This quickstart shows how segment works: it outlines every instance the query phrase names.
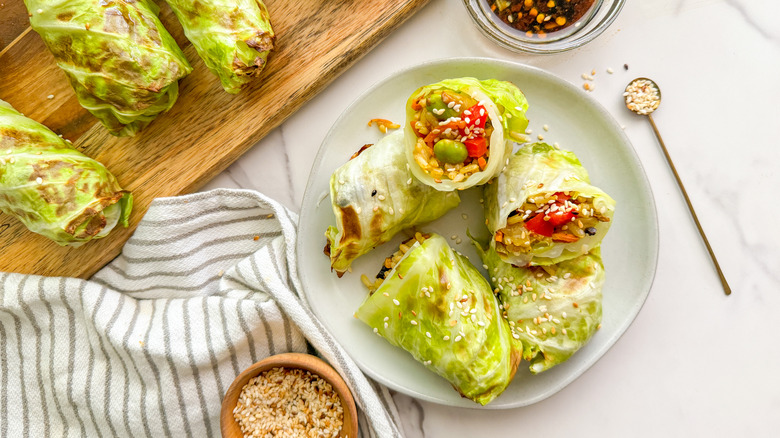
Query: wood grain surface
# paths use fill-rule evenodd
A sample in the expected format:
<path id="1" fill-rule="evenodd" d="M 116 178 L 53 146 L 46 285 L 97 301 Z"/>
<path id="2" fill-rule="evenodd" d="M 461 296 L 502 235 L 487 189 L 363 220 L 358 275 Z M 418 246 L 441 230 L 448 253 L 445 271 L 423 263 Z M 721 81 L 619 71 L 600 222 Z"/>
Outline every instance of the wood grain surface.
<path id="1" fill-rule="evenodd" d="M 195 70 L 180 82 L 179 99 L 171 111 L 160 116 L 134 138 L 115 138 L 90 114 L 80 106 L 64 74 L 58 67 L 36 32 L 30 30 L 22 0 L 0 0 L 0 97 L 18 110 L 74 142 L 75 147 L 106 165 L 125 188 L 134 193 L 134 208 L 128 229 L 118 227 L 106 238 L 90 242 L 79 248 L 62 247 L 29 231 L 12 217 L 0 213 L 0 271 L 87 278 L 117 256 L 154 198 L 193 192 L 219 173 L 380 41 L 429 0 L 266 0 L 277 37 L 277 45 L 263 74 L 237 96 L 230 95 L 223 91 L 216 76 L 209 71 L 186 39 L 170 8 L 159 1 L 161 20 L 182 49 Z"/>

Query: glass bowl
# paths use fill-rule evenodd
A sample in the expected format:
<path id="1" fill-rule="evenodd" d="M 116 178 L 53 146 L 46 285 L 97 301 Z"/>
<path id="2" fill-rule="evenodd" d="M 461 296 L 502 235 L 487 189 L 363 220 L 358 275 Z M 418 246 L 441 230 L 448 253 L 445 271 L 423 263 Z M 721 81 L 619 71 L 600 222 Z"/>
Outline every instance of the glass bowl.
<path id="1" fill-rule="evenodd" d="M 506 48 L 518 52 L 545 54 L 558 53 L 574 49 L 581 46 L 594 39 L 610 26 L 617 17 L 626 0 L 596 0 L 592 8 L 577 22 L 544 38 L 540 38 L 536 36 L 530 37 L 523 32 L 508 25 L 499 18 L 490 8 L 488 0 L 463 0 L 466 7 L 472 19 L 480 30 L 493 41 Z"/>

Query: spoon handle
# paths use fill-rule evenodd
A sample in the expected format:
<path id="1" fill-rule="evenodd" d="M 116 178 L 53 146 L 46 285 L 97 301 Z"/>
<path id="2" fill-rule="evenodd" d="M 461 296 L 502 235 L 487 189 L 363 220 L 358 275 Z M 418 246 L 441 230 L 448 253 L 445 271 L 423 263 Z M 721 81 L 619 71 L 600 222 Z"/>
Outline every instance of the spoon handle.
<path id="1" fill-rule="evenodd" d="M 722 271 L 714 253 L 699 221 L 692 204 L 670 156 L 654 121 L 651 115 L 647 115 L 649 120 L 663 152 L 676 180 L 691 214 L 696 226 L 716 269 L 723 287 L 726 295 L 731 295 L 731 289 Z"/>

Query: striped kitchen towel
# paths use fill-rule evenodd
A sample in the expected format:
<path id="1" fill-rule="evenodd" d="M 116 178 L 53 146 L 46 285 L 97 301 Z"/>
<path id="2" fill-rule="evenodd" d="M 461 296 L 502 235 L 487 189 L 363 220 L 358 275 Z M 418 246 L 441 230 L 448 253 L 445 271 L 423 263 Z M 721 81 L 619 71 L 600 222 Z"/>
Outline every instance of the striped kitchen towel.
<path id="1" fill-rule="evenodd" d="M 254 191 L 221 189 L 187 196 L 155 200 L 120 256 L 88 281 L 0 272 L 0 437 L 218 437 L 221 400 L 234 378 L 247 366 L 274 353 L 314 349 L 336 369 L 350 385 L 361 412 L 359 424 L 363 437 L 400 437 L 397 412 L 387 389 L 367 379 L 302 301 L 295 260 L 296 215 L 274 201 Z"/>

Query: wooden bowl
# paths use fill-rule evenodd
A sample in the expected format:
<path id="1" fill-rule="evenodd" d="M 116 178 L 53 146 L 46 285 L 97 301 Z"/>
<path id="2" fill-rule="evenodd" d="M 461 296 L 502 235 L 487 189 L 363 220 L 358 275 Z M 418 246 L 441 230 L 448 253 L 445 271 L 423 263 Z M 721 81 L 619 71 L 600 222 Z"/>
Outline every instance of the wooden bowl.
<path id="1" fill-rule="evenodd" d="M 237 404 L 239 396 L 244 386 L 253 378 L 265 371 L 278 367 L 305 370 L 317 375 L 331 385 L 339 397 L 343 408 L 343 425 L 338 437 L 347 437 L 354 438 L 358 436 L 358 425 L 357 412 L 353 397 L 347 385 L 338 373 L 327 363 L 313 355 L 297 353 L 285 353 L 271 356 L 252 365 L 241 373 L 233 382 L 226 393 L 222 405 L 220 419 L 221 434 L 225 438 L 244 438 L 243 434 L 233 415 L 233 411 Z"/>

